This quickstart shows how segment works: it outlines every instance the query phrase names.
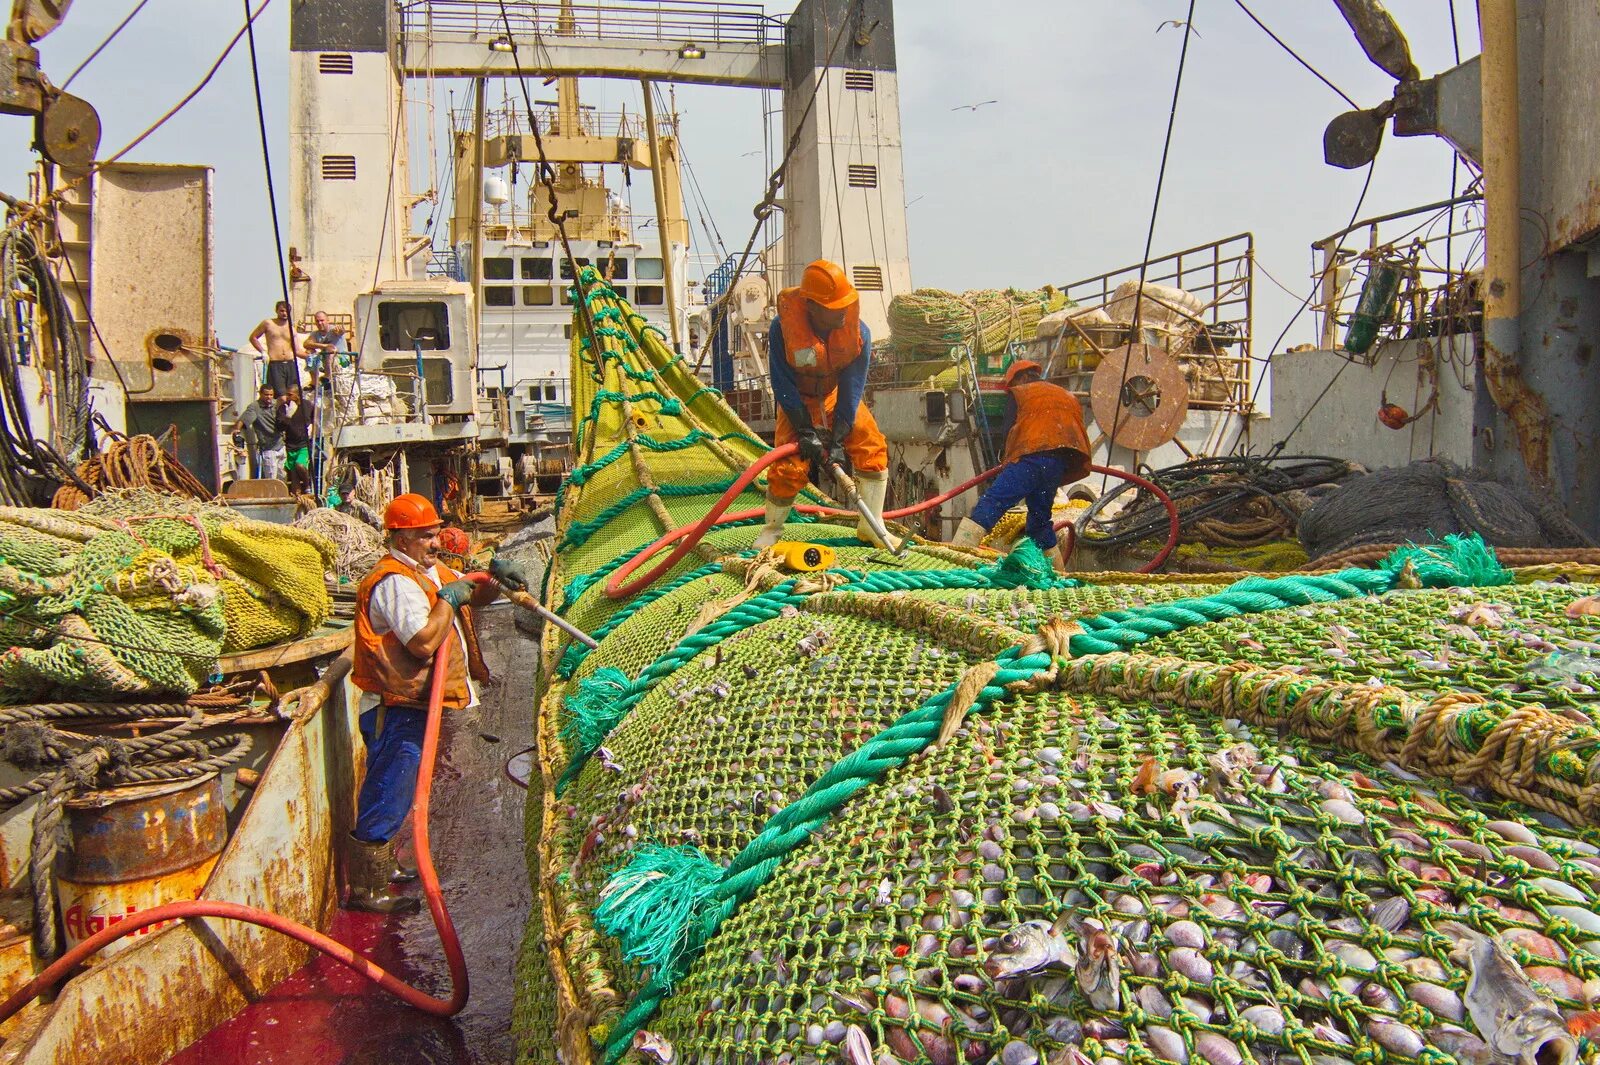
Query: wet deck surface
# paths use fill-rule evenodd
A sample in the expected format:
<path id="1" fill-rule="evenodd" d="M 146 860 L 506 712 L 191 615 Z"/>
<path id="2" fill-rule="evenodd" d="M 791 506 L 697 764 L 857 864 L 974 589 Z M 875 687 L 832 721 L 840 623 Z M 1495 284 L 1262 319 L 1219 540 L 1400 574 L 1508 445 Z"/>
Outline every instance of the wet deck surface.
<path id="1" fill-rule="evenodd" d="M 168 1065 L 375 1065 L 400 1062 L 433 1065 L 501 1065 L 515 1056 L 510 1033 L 514 962 L 531 900 L 524 857 L 523 791 L 504 774 L 505 760 L 531 743 L 535 643 L 515 630 L 509 608 L 495 608 L 482 614 L 482 651 L 500 683 L 483 693 L 480 708 L 448 716 L 432 799 L 435 860 L 448 906 L 463 945 L 471 979 L 471 996 L 465 1011 L 451 1020 L 434 1019 L 401 1005 L 343 966 L 320 958 L 273 989 L 260 1001 L 174 1058 Z M 441 997 L 449 995 L 447 971 L 438 939 L 425 909 L 398 920 L 340 910 L 331 934 L 421 989 Z"/>

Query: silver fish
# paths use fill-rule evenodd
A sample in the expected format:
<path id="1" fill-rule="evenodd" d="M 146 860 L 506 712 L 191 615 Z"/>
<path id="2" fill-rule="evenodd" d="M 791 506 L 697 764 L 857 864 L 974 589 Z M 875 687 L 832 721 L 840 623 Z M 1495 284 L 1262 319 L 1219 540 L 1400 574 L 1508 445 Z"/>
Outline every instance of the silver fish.
<path id="1" fill-rule="evenodd" d="M 1501 1055 L 1517 1058 L 1524 1065 L 1574 1065 L 1577 1047 L 1555 1005 L 1534 991 L 1517 963 L 1499 942 L 1463 925 L 1452 923 L 1440 926 L 1440 931 L 1458 938 L 1450 959 L 1469 968 L 1470 976 L 1464 1000 L 1467 1011 L 1488 1045 Z"/>
<path id="2" fill-rule="evenodd" d="M 1050 967 L 1074 969 L 1078 962 L 1078 951 L 1061 933 L 1066 921 L 1064 917 L 1053 925 L 1041 920 L 1030 920 L 1012 927 L 999 937 L 994 949 L 984 963 L 985 970 L 992 979 L 999 979 L 1036 973 Z"/>

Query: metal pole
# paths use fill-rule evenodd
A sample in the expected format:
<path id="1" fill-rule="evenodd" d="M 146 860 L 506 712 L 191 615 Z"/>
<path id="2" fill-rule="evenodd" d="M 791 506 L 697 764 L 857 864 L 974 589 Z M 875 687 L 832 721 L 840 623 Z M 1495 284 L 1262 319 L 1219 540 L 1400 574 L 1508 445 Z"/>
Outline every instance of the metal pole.
<path id="1" fill-rule="evenodd" d="M 1481 0 L 1480 16 L 1483 50 L 1481 63 L 1484 188 L 1486 215 L 1483 328 L 1485 380 L 1493 401 L 1509 417 L 1517 438 L 1521 456 L 1534 486 L 1548 487 L 1550 444 L 1544 400 L 1527 385 L 1520 366 L 1521 262 L 1520 116 L 1517 0 Z"/>
<path id="2" fill-rule="evenodd" d="M 470 206 L 472 261 L 471 284 L 474 310 L 473 337 L 475 344 L 481 335 L 482 296 L 481 289 L 483 250 L 483 186 L 485 173 L 485 145 L 484 138 L 486 78 L 479 77 L 474 79 L 475 101 L 474 105 L 472 201 Z"/>
<path id="3" fill-rule="evenodd" d="M 652 178 L 667 305 L 674 351 L 679 354 L 683 351 L 675 284 L 676 278 L 667 226 L 665 188 L 661 178 L 662 154 L 655 113 L 652 83 L 646 79 L 640 79 L 643 92 L 645 122 L 650 145 Z"/>

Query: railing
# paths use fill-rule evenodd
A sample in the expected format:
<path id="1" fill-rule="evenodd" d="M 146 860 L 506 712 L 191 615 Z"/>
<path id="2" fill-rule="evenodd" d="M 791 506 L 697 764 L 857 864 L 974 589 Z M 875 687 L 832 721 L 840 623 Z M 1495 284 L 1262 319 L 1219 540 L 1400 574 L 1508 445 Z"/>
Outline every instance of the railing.
<path id="1" fill-rule="evenodd" d="M 1097 357 L 1132 338 L 1165 349 L 1181 364 L 1190 381 L 1189 408 L 1245 412 L 1250 402 L 1252 373 L 1254 256 L 1253 234 L 1242 233 L 1060 286 L 1079 308 L 1107 307 L 1122 285 L 1137 286 L 1143 265 L 1145 285 L 1141 337 L 1131 338 L 1127 322 L 1076 330 L 1069 325 L 1060 343 L 1086 357 L 1057 361 L 1058 374 L 1073 391 L 1087 393 Z M 1156 285 L 1178 288 L 1198 300 L 1198 310 L 1156 302 L 1148 287 Z M 1150 323 L 1164 319 L 1171 328 L 1154 328 Z"/>
<path id="2" fill-rule="evenodd" d="M 1378 327 L 1378 340 L 1365 349 L 1365 357 L 1373 362 L 1382 341 L 1445 335 L 1477 329 L 1482 308 L 1477 275 L 1482 269 L 1484 220 L 1481 195 L 1473 194 L 1362 220 L 1313 244 L 1315 263 L 1312 278 L 1321 287 L 1313 308 L 1318 316 L 1321 349 L 1341 350 L 1341 329 L 1348 326 L 1362 292 L 1377 269 L 1398 274 L 1395 295 Z"/>
<path id="3" fill-rule="evenodd" d="M 575 3 L 566 5 L 553 1 L 506 0 L 503 9 L 499 0 L 410 0 L 401 5 L 402 31 L 423 45 L 430 34 L 457 33 L 494 36 L 509 31 L 517 40 L 568 37 L 697 44 L 764 45 L 782 41 L 783 20 L 766 14 L 761 4 L 720 2 L 716 0 L 660 0 L 654 3 Z"/>
<path id="4" fill-rule="evenodd" d="M 535 101 L 535 111 L 541 135 L 575 135 L 610 138 L 643 138 L 647 135 L 643 114 L 623 112 L 600 112 L 583 105 L 579 107 L 576 130 L 562 130 L 561 116 L 556 102 Z M 511 107 L 486 111 L 484 118 L 484 135 L 489 138 L 512 135 L 531 135 L 532 129 L 526 107 Z M 451 112 L 452 128 L 471 131 L 475 118 L 472 108 L 457 108 Z M 656 124 L 658 136 L 671 137 L 677 134 L 671 117 L 658 117 Z"/>

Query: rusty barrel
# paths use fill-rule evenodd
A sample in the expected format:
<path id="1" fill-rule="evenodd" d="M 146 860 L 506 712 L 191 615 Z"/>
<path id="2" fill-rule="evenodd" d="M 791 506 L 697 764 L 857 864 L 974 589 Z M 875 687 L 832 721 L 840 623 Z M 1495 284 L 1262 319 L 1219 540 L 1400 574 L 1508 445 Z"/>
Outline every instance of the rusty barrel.
<path id="1" fill-rule="evenodd" d="M 66 943 L 73 945 L 134 913 L 166 903 L 197 898 L 224 848 L 228 831 L 221 778 L 216 773 L 195 779 L 88 792 L 65 802 L 65 836 L 57 867 L 57 891 Z M 126 948 L 163 927 L 156 924 L 110 945 L 101 956 Z"/>

